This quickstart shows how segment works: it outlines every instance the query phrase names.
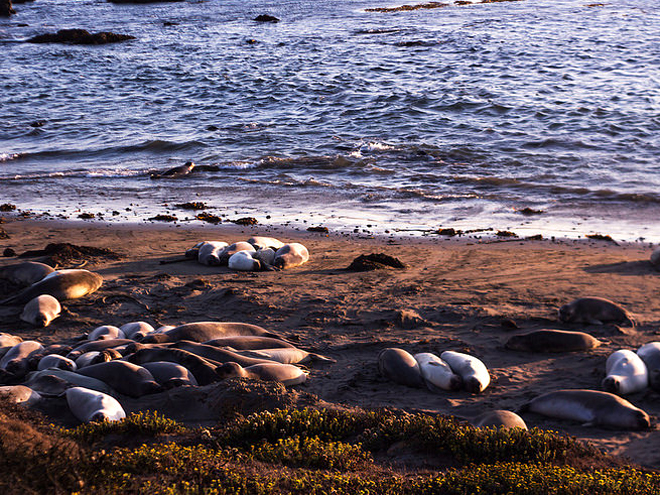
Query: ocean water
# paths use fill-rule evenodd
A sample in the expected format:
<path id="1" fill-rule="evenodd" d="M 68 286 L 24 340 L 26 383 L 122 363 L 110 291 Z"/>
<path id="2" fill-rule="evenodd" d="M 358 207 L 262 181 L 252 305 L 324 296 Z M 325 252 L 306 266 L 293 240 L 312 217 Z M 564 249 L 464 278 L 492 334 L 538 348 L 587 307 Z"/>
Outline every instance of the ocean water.
<path id="1" fill-rule="evenodd" d="M 398 12 L 371 12 L 369 8 L 407 4 L 376 0 L 278 1 L 214 0 L 142 5 L 114 4 L 97 0 L 42 0 L 15 5 L 18 15 L 0 21 L 0 200 L 24 209 L 74 217 L 81 211 L 103 214 L 107 221 L 140 221 L 159 213 L 175 213 L 181 220 L 194 214 L 177 209 L 174 204 L 197 200 L 209 204 L 209 212 L 230 217 L 251 215 L 261 221 L 419 234 L 439 227 L 511 229 L 522 236 L 539 233 L 572 237 L 592 233 L 609 234 L 618 239 L 660 241 L 660 15 L 656 0 L 615 0 L 589 5 L 592 0 L 527 0 Z M 99 46 L 23 43 L 30 36 L 72 27 L 134 35 L 135 41 Z M 150 173 L 188 162 L 215 167 L 180 179 L 150 180 Z M 277 24 L 252 21 L 259 13 L 279 17 Z M 526 207 L 543 213 L 525 216 L 520 211 Z"/>

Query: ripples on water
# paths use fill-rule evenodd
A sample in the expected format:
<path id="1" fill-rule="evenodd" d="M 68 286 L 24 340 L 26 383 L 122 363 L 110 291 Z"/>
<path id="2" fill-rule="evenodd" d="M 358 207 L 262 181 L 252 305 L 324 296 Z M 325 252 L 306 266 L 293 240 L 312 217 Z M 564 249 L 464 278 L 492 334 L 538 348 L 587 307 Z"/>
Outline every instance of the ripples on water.
<path id="1" fill-rule="evenodd" d="M 455 226 L 540 229 L 547 232 L 599 230 L 632 239 L 642 236 L 660 241 L 660 86 L 660 14 L 651 0 L 613 2 L 589 8 L 586 1 L 520 1 L 394 13 L 365 12 L 364 8 L 393 5 L 387 2 L 301 0 L 276 2 L 211 1 L 120 6 L 102 1 L 19 3 L 19 15 L 0 21 L 2 93 L 0 100 L 0 181 L 2 200 L 41 210 L 78 206 L 103 209 L 139 202 L 149 214 L 170 202 L 198 199 L 230 210 L 245 209 L 283 219 L 311 215 L 315 222 L 347 226 L 368 221 L 382 226 Z M 132 34 L 137 41 L 94 47 L 17 43 L 37 33 L 72 27 Z M 191 160 L 219 168 L 180 180 L 149 181 L 148 172 Z M 250 20 L 262 12 L 280 17 L 279 24 L 260 24 Z M 527 206 L 546 212 L 529 220 L 515 212 Z"/>

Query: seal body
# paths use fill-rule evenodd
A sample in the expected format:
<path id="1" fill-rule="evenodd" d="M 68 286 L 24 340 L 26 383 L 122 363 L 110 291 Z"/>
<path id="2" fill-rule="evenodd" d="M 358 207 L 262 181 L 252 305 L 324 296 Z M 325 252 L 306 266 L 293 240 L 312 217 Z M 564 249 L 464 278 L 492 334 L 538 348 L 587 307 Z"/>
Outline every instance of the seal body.
<path id="1" fill-rule="evenodd" d="M 577 332 L 548 329 L 544 329 L 513 336 L 506 342 L 506 348 L 516 350 L 530 352 L 569 352 L 589 350 L 600 346 L 601 342 L 590 335 L 583 332 Z"/>
<path id="2" fill-rule="evenodd" d="M 142 339 L 142 343 L 153 343 L 176 342 L 183 340 L 198 342 L 204 342 L 224 337 L 247 336 L 257 336 L 268 337 L 283 340 L 280 336 L 261 327 L 254 325 L 244 323 L 232 322 L 199 322 L 193 323 L 185 324 L 164 332 L 151 334 Z"/>
<path id="3" fill-rule="evenodd" d="M 309 253 L 306 247 L 299 243 L 290 243 L 283 246 L 276 251 L 273 265 L 277 268 L 282 269 L 286 269 L 301 265 L 309 260 Z"/>
<path id="4" fill-rule="evenodd" d="M 435 391 L 434 389 L 449 390 L 459 390 L 463 386 L 462 378 L 453 372 L 450 366 L 444 361 L 437 356 L 431 353 L 418 353 L 413 356 L 419 365 L 422 376 L 430 390 Z"/>
<path id="5" fill-rule="evenodd" d="M 79 373 L 55 368 L 50 368 L 45 370 L 35 372 L 30 374 L 26 383 L 31 386 L 42 381 L 48 377 L 54 377 L 67 383 L 74 386 L 78 386 L 102 392 L 106 394 L 113 395 L 117 393 L 112 388 L 104 382 L 95 378 L 83 375 Z"/>
<path id="6" fill-rule="evenodd" d="M 218 254 L 219 264 L 222 266 L 227 266 L 229 261 L 230 257 L 239 252 L 245 251 L 253 253 L 256 252 L 255 248 L 250 244 L 246 242 L 241 241 L 227 246 Z"/>
<path id="7" fill-rule="evenodd" d="M 203 386 L 220 380 L 216 372 L 217 365 L 195 354 L 181 349 L 163 348 L 143 348 L 132 354 L 126 358 L 129 362 L 140 364 L 151 362 L 165 361 L 179 364 L 188 369 L 192 373 L 199 384 Z"/>
<path id="8" fill-rule="evenodd" d="M 136 322 L 133 322 L 122 325 L 120 329 L 124 334 L 127 339 L 137 340 L 141 339 L 148 334 L 155 331 L 153 326 L 146 322 L 140 321 Z"/>
<path id="9" fill-rule="evenodd" d="M 471 419 L 471 423 L 476 427 L 492 427 L 513 428 L 515 427 L 527 430 L 527 426 L 523 419 L 517 414 L 511 411 L 503 410 L 493 410 L 481 414 Z"/>
<path id="10" fill-rule="evenodd" d="M 235 351 L 241 355 L 251 357 L 257 359 L 265 359 L 283 364 L 292 364 L 305 363 L 311 361 L 337 362 L 335 360 L 315 353 L 311 353 L 294 347 L 289 348 L 285 348 L 263 349 L 253 350 Z"/>
<path id="11" fill-rule="evenodd" d="M 38 282 L 35 283 L 11 297 L 4 300 L 0 304 L 23 304 L 40 295 L 45 294 L 51 295 L 59 301 L 80 298 L 88 294 L 95 292 L 102 284 L 103 280 L 101 276 L 95 273 L 81 269 L 66 270 L 54 271 Z"/>
<path id="12" fill-rule="evenodd" d="M 261 269 L 265 271 L 266 270 L 272 270 L 272 265 L 274 264 L 275 256 L 275 251 L 271 248 L 266 248 L 264 249 L 260 249 L 252 255 L 253 259 L 258 260 L 262 265 Z"/>
<path id="13" fill-rule="evenodd" d="M 559 310 L 559 317 L 562 322 L 569 322 L 601 325 L 608 322 L 624 324 L 627 323 L 634 327 L 635 322 L 632 316 L 625 309 L 613 302 L 603 298 L 591 297 L 577 299 L 568 304 L 561 306 Z"/>
<path id="14" fill-rule="evenodd" d="M 25 375 L 29 370 L 30 363 L 28 358 L 33 354 L 43 351 L 43 347 L 39 342 L 33 341 L 24 341 L 11 348 L 0 360 L 0 369 L 3 369 L 19 378 Z"/>
<path id="15" fill-rule="evenodd" d="M 124 332 L 119 328 L 115 326 L 109 325 L 103 325 L 92 330 L 88 335 L 87 339 L 90 341 L 101 340 L 105 340 L 126 339 Z"/>
<path id="16" fill-rule="evenodd" d="M 41 395 L 37 392 L 26 386 L 22 385 L 15 385 L 13 386 L 0 386 L 0 398 L 7 400 L 11 403 L 24 405 L 29 407 L 37 403 L 41 399 Z"/>
<path id="17" fill-rule="evenodd" d="M 109 339 L 107 340 L 98 340 L 86 342 L 78 346 L 68 353 L 67 357 L 75 360 L 84 353 L 94 351 L 102 351 L 111 348 L 116 348 L 133 343 L 133 341 L 129 339 Z"/>
<path id="18" fill-rule="evenodd" d="M 285 386 L 297 385 L 306 381 L 308 373 L 295 366 L 286 364 L 274 363 L 265 363 L 242 367 L 238 363 L 232 362 L 228 362 L 217 368 L 217 372 L 220 378 L 239 377 L 256 379 L 259 380 L 280 382 Z"/>
<path id="19" fill-rule="evenodd" d="M 238 251 L 229 257 L 228 262 L 228 267 L 233 270 L 240 271 L 257 271 L 261 270 L 261 262 L 253 257 L 253 252 L 249 251 Z"/>
<path id="20" fill-rule="evenodd" d="M 656 270 L 660 270 L 660 247 L 657 247 L 652 253 L 650 257 L 650 261 L 652 265 Z"/>
<path id="21" fill-rule="evenodd" d="M 247 335 L 245 336 L 239 336 L 223 337 L 203 342 L 207 345 L 211 345 L 217 347 L 230 347 L 236 350 L 254 350 L 265 349 L 288 348 L 295 348 L 294 345 L 282 340 L 270 337 L 252 336 Z"/>
<path id="22" fill-rule="evenodd" d="M 55 271 L 53 268 L 45 264 L 37 262 L 23 262 L 19 263 L 0 267 L 0 279 L 4 279 L 16 285 L 27 286 L 31 285 L 41 280 L 49 274 Z"/>
<path id="23" fill-rule="evenodd" d="M 238 363 L 243 367 L 266 362 L 272 362 L 272 360 L 265 358 L 255 358 L 246 356 L 230 350 L 184 340 L 172 344 L 170 348 L 178 349 L 182 349 L 219 364 L 232 361 Z"/>
<path id="24" fill-rule="evenodd" d="M 225 242 L 219 241 L 205 241 L 197 248 L 198 252 L 198 256 L 197 258 L 199 263 L 210 266 L 220 266 L 220 253 L 229 245 Z"/>
<path id="25" fill-rule="evenodd" d="M 46 327 L 56 318 L 60 315 L 62 309 L 58 300 L 52 296 L 47 294 L 43 294 L 31 300 L 26 304 L 20 318 L 24 321 L 39 327 Z"/>
<path id="26" fill-rule="evenodd" d="M 255 236 L 248 239 L 247 242 L 251 244 L 256 250 L 271 249 L 276 252 L 280 248 L 286 244 L 277 239 L 272 237 Z"/>
<path id="27" fill-rule="evenodd" d="M 636 407 L 626 400 L 611 393 L 591 390 L 578 389 L 576 390 L 561 390 L 541 395 L 523 406 L 523 410 L 528 410 L 532 412 L 550 417 L 577 421 L 591 425 L 595 425 L 619 429 L 641 430 L 649 428 L 651 424 L 649 416 L 646 412 Z"/>
<path id="28" fill-rule="evenodd" d="M 478 358 L 465 354 L 452 351 L 446 351 L 441 354 L 440 358 L 446 362 L 451 368 L 453 372 L 457 374 L 462 378 L 465 389 L 472 393 L 480 393 L 490 384 L 490 376 L 486 367 Z"/>
<path id="29" fill-rule="evenodd" d="M 120 403 L 115 399 L 109 395 L 93 390 L 88 389 L 81 387 L 73 387 L 66 390 L 66 399 L 69 407 L 74 416 L 84 423 L 95 421 L 117 421 L 127 417 Z"/>
<path id="30" fill-rule="evenodd" d="M 378 367 L 381 375 L 397 383 L 413 387 L 418 387 L 420 388 L 424 386 L 424 382 L 419 365 L 413 356 L 406 351 L 398 348 L 386 348 L 379 353 L 378 360 Z"/>
<path id="31" fill-rule="evenodd" d="M 7 333 L 0 333 L 0 359 L 14 346 L 18 344 L 24 340 L 21 337 L 12 335 Z"/>
<path id="32" fill-rule="evenodd" d="M 660 391 L 660 342 L 653 342 L 643 345 L 638 349 L 637 354 L 646 365 L 648 373 L 648 378 L 650 387 L 657 391 Z"/>
<path id="33" fill-rule="evenodd" d="M 170 389 L 175 387 L 184 385 L 197 386 L 198 383 L 193 374 L 186 368 L 176 363 L 163 361 L 143 363 L 143 367 L 149 371 L 157 382 L 165 389 Z"/>
<path id="34" fill-rule="evenodd" d="M 44 370 L 50 368 L 56 368 L 65 370 L 74 371 L 77 369 L 76 363 L 72 360 L 63 356 L 55 354 L 50 354 L 40 359 L 37 368 L 39 370 Z"/>
<path id="35" fill-rule="evenodd" d="M 642 359 L 635 353 L 629 350 L 618 350 L 610 355 L 606 362 L 606 377 L 602 382 L 602 386 L 605 391 L 624 395 L 644 390 L 648 385 L 648 373 L 647 368 Z"/>
<path id="36" fill-rule="evenodd" d="M 159 173 L 153 173 L 150 175 L 151 179 L 168 178 L 179 178 L 187 175 L 191 173 L 196 165 L 191 161 L 188 161 L 183 165 L 171 168 L 163 172 Z"/>
<path id="37" fill-rule="evenodd" d="M 111 361 L 87 366 L 79 370 L 78 373 L 98 379 L 106 383 L 119 393 L 133 397 L 140 397 L 145 395 L 162 391 L 162 387 L 156 382 L 150 372 L 144 368 L 135 364 L 124 361 L 114 360 Z"/>

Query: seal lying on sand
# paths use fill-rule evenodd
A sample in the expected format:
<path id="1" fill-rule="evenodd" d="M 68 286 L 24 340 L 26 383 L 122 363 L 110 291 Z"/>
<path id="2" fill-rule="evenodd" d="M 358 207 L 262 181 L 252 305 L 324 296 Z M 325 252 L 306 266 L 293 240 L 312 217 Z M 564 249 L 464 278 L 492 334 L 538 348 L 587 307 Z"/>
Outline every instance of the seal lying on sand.
<path id="1" fill-rule="evenodd" d="M 657 391 L 660 391 L 660 342 L 653 342 L 643 345 L 638 349 L 637 354 L 646 365 L 648 373 L 649 384 L 651 388 Z"/>
<path id="2" fill-rule="evenodd" d="M 640 430 L 649 428 L 651 424 L 649 416 L 646 412 L 634 406 L 626 400 L 611 393 L 591 390 L 578 389 L 576 390 L 561 390 L 544 394 L 523 405 L 520 412 L 528 411 L 554 418 L 573 420 L 585 423 L 585 426 L 595 425 L 620 429 Z"/>
<path id="3" fill-rule="evenodd" d="M 152 362 L 164 361 L 176 363 L 186 368 L 192 373 L 199 384 L 203 386 L 218 381 L 219 378 L 216 372 L 218 365 L 192 353 L 181 349 L 161 348 L 148 348 L 146 349 L 141 349 L 127 357 L 127 361 L 137 364 Z"/>
<path id="4" fill-rule="evenodd" d="M 132 397 L 140 397 L 145 395 L 162 391 L 162 387 L 156 382 L 150 372 L 141 366 L 125 361 L 114 360 L 107 362 L 91 365 L 78 370 L 79 374 L 95 378 L 104 382 L 120 393 Z"/>
<path id="5" fill-rule="evenodd" d="M 37 262 L 24 262 L 1 267 L 0 268 L 0 279 L 5 279 L 12 283 L 23 286 L 29 286 L 41 280 L 48 275 L 55 271 L 51 266 Z"/>
<path id="6" fill-rule="evenodd" d="M 26 375 L 29 370 L 30 362 L 29 358 L 32 354 L 40 352 L 43 350 L 43 346 L 39 342 L 33 341 L 24 341 L 11 348 L 0 360 L 0 369 L 3 369 L 12 374 L 16 377 L 20 378 Z"/>
<path id="7" fill-rule="evenodd" d="M 22 342 L 23 340 L 21 337 L 12 335 L 7 333 L 0 333 L 0 359 L 14 346 Z"/>
<path id="8" fill-rule="evenodd" d="M 527 426 L 523 419 L 517 414 L 511 411 L 503 410 L 493 410 L 481 414 L 471 419 L 470 422 L 476 427 L 493 427 L 512 428 L 517 427 L 527 430 Z"/>
<path id="9" fill-rule="evenodd" d="M 140 339 L 150 333 L 154 332 L 155 330 L 153 326 L 146 322 L 140 321 L 136 321 L 138 322 L 133 322 L 122 325 L 120 329 L 124 334 L 126 338 L 135 340 Z"/>
<path id="10" fill-rule="evenodd" d="M 134 341 L 127 339 L 109 339 L 107 340 L 98 340 L 84 343 L 75 348 L 66 355 L 71 359 L 76 359 L 84 353 L 94 351 L 102 351 L 106 349 L 119 347 L 134 343 Z"/>
<path id="11" fill-rule="evenodd" d="M 255 358 L 247 356 L 225 349 L 189 341 L 182 340 L 173 344 L 169 348 L 178 349 L 182 349 L 214 362 L 218 363 L 235 362 L 244 367 L 268 362 L 272 362 L 272 360 L 265 358 Z"/>
<path id="12" fill-rule="evenodd" d="M 597 347 L 603 343 L 590 335 L 582 332 L 576 332 L 548 329 L 543 329 L 523 334 L 512 336 L 505 345 L 508 349 L 531 352 L 568 352 L 589 350 Z"/>
<path id="13" fill-rule="evenodd" d="M 272 249 L 276 251 L 280 248 L 285 245 L 284 243 L 275 238 L 259 236 L 255 236 L 248 239 L 247 242 L 251 244 L 257 250 L 268 249 L 268 248 Z"/>
<path id="14" fill-rule="evenodd" d="M 39 370 L 44 370 L 50 368 L 55 368 L 72 371 L 76 371 L 77 367 L 75 362 L 72 360 L 63 356 L 55 354 L 51 354 L 46 356 L 45 356 L 40 359 L 37 368 Z"/>
<path id="15" fill-rule="evenodd" d="M 28 376 L 27 385 L 36 387 L 38 383 L 43 383 L 47 377 L 54 377 L 65 382 L 71 386 L 78 386 L 102 392 L 106 394 L 113 395 L 117 393 L 112 388 L 104 382 L 95 378 L 83 375 L 76 372 L 68 371 L 55 368 L 50 368 L 45 370 L 32 373 Z"/>
<path id="16" fill-rule="evenodd" d="M 220 266 L 220 253 L 229 245 L 225 242 L 219 241 L 204 241 L 201 245 L 197 245 L 197 259 L 199 263 L 209 266 Z M 189 250 L 186 252 L 186 256 L 193 251 Z"/>
<path id="17" fill-rule="evenodd" d="M 418 353 L 413 356 L 419 365 L 423 377 L 428 387 L 431 391 L 444 390 L 458 390 L 462 388 L 463 384 L 462 378 L 453 372 L 450 366 L 444 361 L 432 353 Z"/>
<path id="18" fill-rule="evenodd" d="M 235 350 L 254 350 L 265 349 L 288 348 L 294 348 L 296 347 L 292 344 L 282 340 L 270 337 L 250 336 L 235 336 L 231 337 L 223 337 L 204 342 L 203 343 L 207 345 L 211 345 L 217 347 L 229 347 Z"/>
<path id="19" fill-rule="evenodd" d="M 603 389 L 608 392 L 624 395 L 644 390 L 648 385 L 648 374 L 647 367 L 639 356 L 635 353 L 629 350 L 618 350 L 610 355 L 606 362 L 606 377 L 602 382 Z"/>
<path id="20" fill-rule="evenodd" d="M 42 294 L 29 301 L 25 306 L 20 318 L 22 320 L 33 325 L 40 327 L 46 327 L 55 319 L 60 315 L 62 309 L 58 300 L 53 296 L 46 294 Z"/>
<path id="21" fill-rule="evenodd" d="M 103 325 L 96 328 L 89 333 L 86 339 L 90 341 L 101 340 L 107 340 L 126 339 L 126 336 L 123 331 L 119 328 L 115 326 L 111 325 Z"/>
<path id="22" fill-rule="evenodd" d="M 30 407 L 41 400 L 41 395 L 37 392 L 26 386 L 22 385 L 15 385 L 13 386 L 0 386 L 0 399 L 3 399 L 15 404 L 20 404 Z"/>
<path id="23" fill-rule="evenodd" d="M 273 338 L 283 340 L 282 337 L 259 326 L 244 323 L 230 322 L 200 322 L 181 325 L 171 330 L 158 334 L 151 334 L 142 339 L 141 343 L 153 343 L 176 342 L 183 340 L 198 342 L 204 342 L 222 337 L 237 336 L 260 336 Z"/>
<path id="24" fill-rule="evenodd" d="M 336 362 L 336 360 L 314 353 L 310 353 L 301 349 L 295 348 L 275 348 L 273 349 L 267 349 L 236 351 L 240 355 L 251 357 L 257 359 L 264 359 L 277 362 L 283 364 L 295 364 L 313 361 Z"/>
<path id="25" fill-rule="evenodd" d="M 198 383 L 193 374 L 186 368 L 176 363 L 160 361 L 156 362 L 143 363 L 143 367 L 151 373 L 155 379 L 164 389 L 168 389 L 184 385 L 197 386 Z"/>
<path id="26" fill-rule="evenodd" d="M 635 325 L 635 321 L 631 314 L 627 312 L 624 308 L 609 300 L 603 298 L 593 297 L 586 297 L 577 299 L 568 304 L 561 306 L 559 310 L 559 317 L 561 321 L 566 322 L 585 323 L 590 324 L 601 325 L 607 322 L 618 323 L 629 323 L 633 328 Z"/>
<path id="27" fill-rule="evenodd" d="M 23 304 L 40 295 L 44 294 L 48 294 L 54 297 L 59 301 L 80 298 L 86 295 L 94 292 L 102 285 L 103 279 L 100 275 L 83 269 L 73 269 L 69 270 L 62 270 L 53 272 L 40 281 L 33 284 L 17 294 L 6 299 L 0 302 L 0 304 Z"/>
<path id="28" fill-rule="evenodd" d="M 68 405 L 73 415 L 84 423 L 95 421 L 117 421 L 127 417 L 120 403 L 112 397 L 104 393 L 80 387 L 73 387 L 66 390 L 65 394 Z"/>
<path id="29" fill-rule="evenodd" d="M 480 393 L 490 384 L 490 376 L 486 367 L 480 360 L 473 356 L 453 351 L 446 351 L 441 354 L 440 358 L 450 366 L 453 372 L 457 374 L 462 378 L 465 389 L 472 393 Z"/>
<path id="30" fill-rule="evenodd" d="M 269 381 L 276 381 L 281 383 L 285 386 L 297 385 L 306 381 L 308 373 L 295 366 L 286 364 L 274 363 L 257 364 L 243 368 L 238 363 L 232 362 L 228 362 L 219 367 L 217 371 L 220 378 L 238 377 Z"/>
<path id="31" fill-rule="evenodd" d="M 398 348 L 386 348 L 379 353 L 378 358 L 378 368 L 381 375 L 397 383 L 413 387 L 418 387 L 420 388 L 424 386 L 424 382 L 419 365 L 413 356 L 406 351 Z"/>
<path id="32" fill-rule="evenodd" d="M 309 259 L 309 253 L 306 247 L 299 243 L 291 243 L 283 246 L 276 251 L 273 264 L 276 268 L 283 269 L 291 268 L 306 263 Z"/>

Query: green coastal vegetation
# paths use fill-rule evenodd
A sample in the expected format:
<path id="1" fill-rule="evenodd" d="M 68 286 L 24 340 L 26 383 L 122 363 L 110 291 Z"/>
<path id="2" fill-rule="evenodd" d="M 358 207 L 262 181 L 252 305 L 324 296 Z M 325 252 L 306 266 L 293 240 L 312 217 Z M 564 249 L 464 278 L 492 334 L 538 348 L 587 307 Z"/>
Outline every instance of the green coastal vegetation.
<path id="1" fill-rule="evenodd" d="M 459 494 L 479 493 L 504 494 L 660 493 L 660 476 L 603 453 L 592 446 L 556 432 L 539 430 L 476 428 L 448 417 L 424 414 L 411 414 L 396 410 L 279 409 L 240 416 L 210 428 L 187 427 L 152 411 L 132 414 L 121 422 L 89 424 L 70 429 L 50 424 L 44 416 L 21 407 L 0 403 L 0 487 L 4 493 L 246 493 L 354 494 L 415 493 Z"/>

